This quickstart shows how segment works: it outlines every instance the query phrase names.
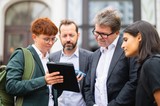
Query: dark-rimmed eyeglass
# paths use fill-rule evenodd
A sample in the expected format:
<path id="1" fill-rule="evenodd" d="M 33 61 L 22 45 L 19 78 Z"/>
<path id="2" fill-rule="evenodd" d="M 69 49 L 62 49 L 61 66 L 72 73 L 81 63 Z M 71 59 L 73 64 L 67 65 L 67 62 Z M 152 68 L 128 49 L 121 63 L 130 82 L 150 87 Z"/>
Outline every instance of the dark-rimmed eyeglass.
<path id="1" fill-rule="evenodd" d="M 54 44 L 58 39 L 55 37 L 51 38 L 43 38 L 44 42 L 46 43 L 50 43 L 52 41 Z"/>
<path id="2" fill-rule="evenodd" d="M 110 34 L 102 33 L 95 31 L 95 27 L 92 31 L 93 35 L 96 37 L 101 36 L 102 38 L 106 38 L 111 35 L 115 33 L 116 32 L 111 32 Z"/>

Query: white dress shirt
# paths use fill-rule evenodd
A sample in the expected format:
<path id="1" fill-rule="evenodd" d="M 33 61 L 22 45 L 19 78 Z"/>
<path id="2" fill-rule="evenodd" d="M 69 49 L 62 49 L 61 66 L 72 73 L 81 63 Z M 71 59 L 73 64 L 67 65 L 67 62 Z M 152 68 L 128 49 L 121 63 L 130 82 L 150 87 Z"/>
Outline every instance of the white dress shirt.
<path id="1" fill-rule="evenodd" d="M 112 58 L 112 57 L 114 53 L 117 42 L 119 37 L 117 37 L 113 42 L 113 43 L 108 46 L 108 48 L 101 47 L 100 49 L 101 53 L 101 54 L 98 64 L 96 71 L 96 75 L 95 90 L 95 100 L 96 106 L 107 106 L 108 104 L 107 88 L 107 80 L 109 68 Z"/>
<path id="2" fill-rule="evenodd" d="M 34 45 L 32 45 L 35 50 L 37 53 L 40 59 L 42 64 L 45 71 L 45 74 L 48 70 L 46 63 L 49 61 L 48 56 L 49 58 L 49 54 L 48 52 L 44 58 L 42 54 L 37 47 L 33 44 Z M 48 85 L 49 89 L 49 101 L 48 106 L 54 106 L 54 104 L 52 92 L 52 86 L 50 85 Z"/>
<path id="3" fill-rule="evenodd" d="M 81 93 L 74 92 L 68 91 L 66 91 L 64 90 L 60 97 L 58 99 L 58 105 L 61 106 L 86 106 L 86 105 L 83 98 Z M 62 50 L 62 54 L 60 59 L 60 62 L 66 62 L 73 63 L 74 67 L 75 70 L 79 70 L 79 49 L 77 48 L 75 52 L 75 53 L 70 56 L 66 56 Z"/>

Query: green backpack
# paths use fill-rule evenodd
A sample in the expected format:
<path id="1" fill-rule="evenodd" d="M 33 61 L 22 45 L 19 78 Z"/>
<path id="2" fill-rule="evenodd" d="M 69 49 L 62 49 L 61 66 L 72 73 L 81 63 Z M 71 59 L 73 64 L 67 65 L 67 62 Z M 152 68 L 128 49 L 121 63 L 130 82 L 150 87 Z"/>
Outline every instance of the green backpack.
<path id="1" fill-rule="evenodd" d="M 16 97 L 16 105 L 14 102 L 14 96 L 7 94 L 5 89 L 6 73 L 6 69 L 5 71 L 6 66 L 5 65 L 1 65 L 3 66 L 0 66 L 0 106 L 14 106 L 14 105 L 18 106 L 22 106 L 23 101 L 23 97 Z M 25 63 L 24 68 L 24 73 L 22 77 L 23 80 L 26 80 L 31 79 L 35 66 L 34 60 L 32 55 L 30 51 L 26 48 L 18 48 L 15 50 L 21 49 L 23 51 Z"/>

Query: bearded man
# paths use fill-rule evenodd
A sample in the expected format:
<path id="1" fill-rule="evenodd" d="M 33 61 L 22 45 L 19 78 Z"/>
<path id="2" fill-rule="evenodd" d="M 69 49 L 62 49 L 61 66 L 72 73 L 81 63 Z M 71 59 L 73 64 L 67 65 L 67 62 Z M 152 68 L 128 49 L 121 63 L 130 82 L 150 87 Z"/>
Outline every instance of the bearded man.
<path id="1" fill-rule="evenodd" d="M 78 48 L 77 44 L 80 34 L 78 31 L 78 27 L 74 21 L 68 19 L 62 20 L 59 27 L 59 36 L 61 43 L 64 49 L 51 54 L 50 57 L 50 61 L 57 62 L 64 62 L 73 63 L 75 71 L 76 70 L 80 70 L 84 73 L 87 74 L 87 72 L 89 68 L 89 63 L 91 56 L 92 52 L 89 51 L 81 48 Z M 61 106 L 86 106 L 86 103 L 84 102 L 83 93 L 82 95 L 83 90 L 84 80 L 84 76 L 79 74 L 77 75 L 77 79 L 80 89 L 80 93 L 75 92 L 67 91 L 64 90 L 63 92 L 58 90 L 58 95 L 60 95 L 60 97 L 58 99 L 58 105 Z M 64 70 L 67 71 L 69 70 Z"/>

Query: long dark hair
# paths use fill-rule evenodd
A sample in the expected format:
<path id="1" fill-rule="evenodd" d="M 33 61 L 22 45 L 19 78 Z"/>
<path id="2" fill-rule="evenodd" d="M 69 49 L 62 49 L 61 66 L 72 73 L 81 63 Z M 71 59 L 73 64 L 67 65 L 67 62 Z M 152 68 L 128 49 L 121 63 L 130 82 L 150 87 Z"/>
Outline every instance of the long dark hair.
<path id="1" fill-rule="evenodd" d="M 143 62 L 147 57 L 152 55 L 155 54 L 159 54 L 160 52 L 160 39 L 157 31 L 154 26 L 149 23 L 145 21 L 139 20 L 141 21 L 136 21 L 136 22 L 128 26 L 124 31 L 126 33 L 128 33 L 135 37 L 139 34 L 137 33 L 140 33 L 142 37 L 142 39 L 139 46 L 139 51 L 138 60 L 140 63 L 144 63 Z"/>

